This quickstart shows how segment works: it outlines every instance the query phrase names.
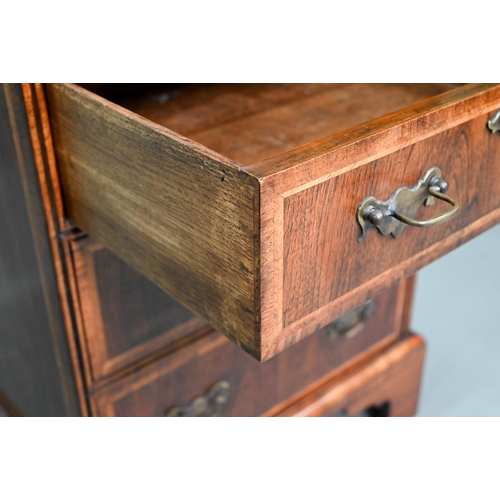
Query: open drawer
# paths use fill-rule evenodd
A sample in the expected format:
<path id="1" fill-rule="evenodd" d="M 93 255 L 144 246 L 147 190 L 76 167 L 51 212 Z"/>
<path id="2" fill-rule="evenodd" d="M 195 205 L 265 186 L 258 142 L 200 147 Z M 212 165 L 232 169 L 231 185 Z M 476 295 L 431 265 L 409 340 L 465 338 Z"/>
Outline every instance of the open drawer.
<path id="1" fill-rule="evenodd" d="M 500 85 L 381 84 L 207 85 L 92 85 L 46 84 L 51 122 L 67 214 L 73 222 L 258 359 L 264 361 L 500 220 L 500 134 L 495 134 L 495 114 L 500 108 Z M 448 221 L 432 227 L 409 227 L 395 218 L 397 214 L 415 220 Z M 358 242 L 363 224 L 366 238 Z M 362 202 L 371 196 L 371 206 Z"/>

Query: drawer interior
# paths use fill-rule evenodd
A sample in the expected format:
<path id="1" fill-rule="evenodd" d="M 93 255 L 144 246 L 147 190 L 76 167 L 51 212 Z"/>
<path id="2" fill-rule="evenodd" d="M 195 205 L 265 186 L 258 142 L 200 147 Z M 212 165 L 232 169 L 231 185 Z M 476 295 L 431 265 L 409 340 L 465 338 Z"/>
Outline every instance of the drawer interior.
<path id="1" fill-rule="evenodd" d="M 455 84 L 359 84 L 117 84 L 86 84 L 82 86 L 95 93 L 138 114 L 189 138 L 242 164 L 249 165 L 406 107 L 455 88 Z"/>

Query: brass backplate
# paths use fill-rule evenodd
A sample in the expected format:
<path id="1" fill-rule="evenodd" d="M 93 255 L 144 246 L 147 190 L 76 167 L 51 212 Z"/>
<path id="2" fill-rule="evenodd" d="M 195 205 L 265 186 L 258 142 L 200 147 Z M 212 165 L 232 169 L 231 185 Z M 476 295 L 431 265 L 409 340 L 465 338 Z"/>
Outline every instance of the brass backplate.
<path id="1" fill-rule="evenodd" d="M 434 197 L 430 195 L 428 190 L 430 180 L 435 177 L 441 178 L 441 170 L 437 167 L 433 167 L 428 170 L 416 184 L 412 188 L 404 187 L 398 188 L 387 201 L 381 201 L 372 196 L 368 197 L 362 201 L 357 211 L 357 221 L 361 228 L 361 234 L 358 239 L 358 242 L 364 240 L 371 229 L 376 227 L 381 234 L 385 236 L 391 234 L 394 238 L 398 237 L 406 226 L 406 224 L 390 216 L 397 211 L 412 219 L 422 205 L 429 206 L 434 204 Z M 373 210 L 380 210 L 384 216 L 377 226 L 373 225 L 366 216 Z"/>

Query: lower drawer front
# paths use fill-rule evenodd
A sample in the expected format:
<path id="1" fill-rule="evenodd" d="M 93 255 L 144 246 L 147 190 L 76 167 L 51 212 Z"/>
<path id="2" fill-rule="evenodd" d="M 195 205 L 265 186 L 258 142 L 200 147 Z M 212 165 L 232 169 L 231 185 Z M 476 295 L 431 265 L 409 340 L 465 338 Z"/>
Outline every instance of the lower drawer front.
<path id="1" fill-rule="evenodd" d="M 381 348 L 400 334 L 407 287 L 405 282 L 389 289 L 374 299 L 375 306 L 371 308 L 371 315 L 356 326 L 352 316 L 337 324 L 321 330 L 267 362 L 260 364 L 219 333 L 214 331 L 203 338 L 147 367 L 101 390 L 90 398 L 94 414 L 104 416 L 150 416 L 183 415 L 204 416 L 213 413 L 223 416 L 257 416 L 280 404 L 292 396 L 312 385 L 320 382 L 342 364 L 372 349 Z"/>
<path id="2" fill-rule="evenodd" d="M 417 409 L 425 347 L 423 339 L 417 335 L 410 334 L 358 366 L 345 375 L 335 376 L 313 392 L 275 413 L 274 416 L 294 417 L 313 416 L 355 416 L 368 410 L 368 414 L 374 416 L 413 416 Z"/>
<path id="3" fill-rule="evenodd" d="M 79 303 L 80 335 L 87 367 L 89 385 L 112 375 L 121 369 L 134 364 L 139 360 L 169 346 L 203 326 L 205 322 L 124 262 L 111 252 L 87 236 L 71 243 L 75 272 L 75 280 Z"/>

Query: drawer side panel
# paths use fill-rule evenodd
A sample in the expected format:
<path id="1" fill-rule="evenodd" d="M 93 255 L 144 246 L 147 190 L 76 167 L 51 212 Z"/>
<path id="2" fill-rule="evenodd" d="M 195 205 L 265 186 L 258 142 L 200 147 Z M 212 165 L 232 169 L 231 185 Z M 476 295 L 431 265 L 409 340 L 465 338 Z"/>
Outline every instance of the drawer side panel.
<path id="1" fill-rule="evenodd" d="M 78 226 L 182 303 L 235 341 L 254 356 L 259 358 L 260 346 L 256 336 L 255 275 L 256 271 L 254 207 L 258 204 L 258 193 L 250 177 L 239 171 L 238 165 L 184 138 L 76 86 L 55 84 L 46 86 L 58 163 L 68 217 Z"/>

